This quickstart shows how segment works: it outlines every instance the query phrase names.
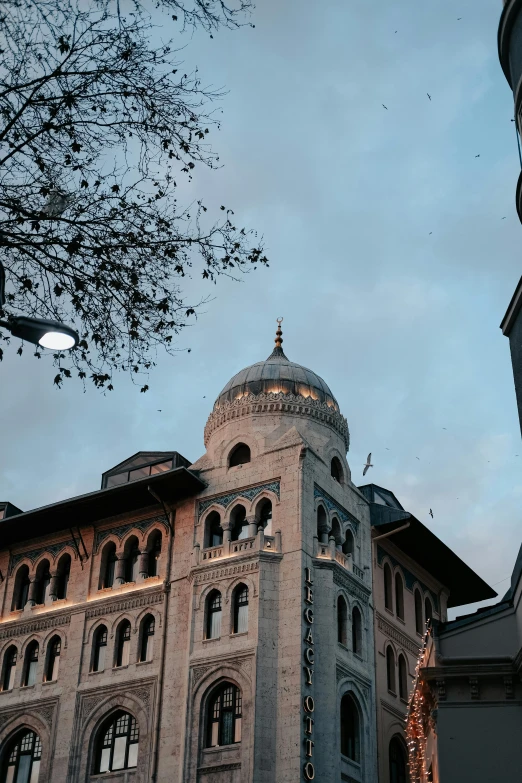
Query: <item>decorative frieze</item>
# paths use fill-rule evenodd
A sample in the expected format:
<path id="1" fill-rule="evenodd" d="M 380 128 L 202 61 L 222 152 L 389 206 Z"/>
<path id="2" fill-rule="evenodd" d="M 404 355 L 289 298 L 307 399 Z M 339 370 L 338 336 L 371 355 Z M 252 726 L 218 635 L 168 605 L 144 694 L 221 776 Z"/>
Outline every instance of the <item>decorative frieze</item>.
<path id="1" fill-rule="evenodd" d="M 324 562 L 334 566 L 334 583 L 343 588 L 351 595 L 359 599 L 364 604 L 368 603 L 371 592 L 371 590 L 364 585 L 360 584 L 359 580 L 343 567 L 337 564 L 336 561 L 322 561 L 318 559 L 315 564 L 319 567 L 324 567 Z"/>
<path id="2" fill-rule="evenodd" d="M 52 699 L 38 700 L 31 702 L 24 702 L 23 708 L 26 713 L 40 718 L 51 728 L 56 717 L 57 708 L 59 701 L 57 697 Z M 0 728 L 11 719 L 19 715 L 21 711 L 20 703 L 0 711 Z"/>
<path id="3" fill-rule="evenodd" d="M 198 503 L 198 521 L 210 506 L 215 505 L 221 506 L 224 510 L 236 500 L 241 497 L 247 500 L 252 501 L 265 490 L 274 493 L 280 500 L 280 480 L 273 480 L 273 481 L 244 488 L 231 492 L 206 498 Z"/>
<path id="4" fill-rule="evenodd" d="M 34 549 L 23 552 L 19 552 L 11 554 L 8 569 L 8 575 L 11 576 L 16 567 L 22 560 L 27 559 L 33 564 L 44 554 L 49 555 L 51 560 L 54 562 L 59 554 L 68 546 L 75 552 L 75 559 L 77 556 L 77 544 L 71 539 L 47 545 Z"/>
<path id="5" fill-rule="evenodd" d="M 317 484 L 314 483 L 314 499 L 320 499 L 324 504 L 329 512 L 336 513 L 342 523 L 352 523 L 356 528 L 359 526 L 359 520 L 348 511 L 337 503 L 330 495 Z"/>
<path id="6" fill-rule="evenodd" d="M 120 542 L 130 530 L 137 529 L 142 533 L 155 524 L 161 524 L 168 532 L 168 527 L 166 523 L 164 514 L 141 520 L 138 520 L 114 527 L 101 530 L 97 530 L 94 543 L 94 552 L 97 552 L 102 542 L 110 535 L 116 535 Z"/>
<path id="7" fill-rule="evenodd" d="M 470 695 L 472 700 L 479 700 L 479 685 L 478 678 L 474 677 L 470 677 L 469 679 L 470 691 Z"/>
<path id="8" fill-rule="evenodd" d="M 259 569 L 259 560 L 251 561 L 242 562 L 212 570 L 198 572 L 192 575 L 194 584 L 198 584 L 210 581 L 215 581 L 239 574 L 256 571 Z"/>
<path id="9" fill-rule="evenodd" d="M 22 636 L 69 624 L 71 619 L 71 615 L 58 615 L 53 613 L 45 618 L 10 624 L 7 628 L 0 627 L 0 640 L 17 636 Z"/>
<path id="10" fill-rule="evenodd" d="M 429 588 L 416 576 L 404 566 L 395 558 L 378 544 L 377 547 L 377 561 L 380 566 L 385 556 L 387 557 L 394 567 L 399 567 L 403 574 L 406 586 L 409 591 L 412 592 L 416 582 L 420 586 L 422 590 L 430 595 L 435 611 L 439 614 L 439 602 L 438 598 L 433 591 Z"/>
<path id="11" fill-rule="evenodd" d="M 418 657 L 421 648 L 421 644 L 416 642 L 405 634 L 386 621 L 387 620 L 378 613 L 377 614 L 377 619 L 378 629 L 416 657 Z"/>
<path id="12" fill-rule="evenodd" d="M 117 612 L 122 612 L 141 607 L 162 603 L 164 599 L 164 593 L 163 592 L 148 592 L 132 597 L 110 602 L 101 601 L 95 606 L 86 610 L 86 619 L 90 619 L 112 613 Z"/>

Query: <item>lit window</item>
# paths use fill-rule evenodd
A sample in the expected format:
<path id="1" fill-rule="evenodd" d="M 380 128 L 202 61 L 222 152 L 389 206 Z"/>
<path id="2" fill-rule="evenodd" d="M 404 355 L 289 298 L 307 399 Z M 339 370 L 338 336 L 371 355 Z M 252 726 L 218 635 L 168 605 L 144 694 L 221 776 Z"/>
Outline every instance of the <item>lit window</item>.
<path id="1" fill-rule="evenodd" d="M 219 638 L 221 634 L 222 601 L 222 600 L 220 591 L 212 591 L 207 598 L 207 616 L 206 639 Z"/>
<path id="2" fill-rule="evenodd" d="M 5 769 L 5 776 L 3 780 L 7 783 L 38 783 L 42 751 L 42 747 L 40 737 L 32 731 L 25 731 L 21 734 L 18 734 L 8 748 L 6 752 L 7 763 Z"/>
<path id="3" fill-rule="evenodd" d="M 153 654 L 153 639 L 155 632 L 155 620 L 153 616 L 149 615 L 142 621 L 142 635 L 140 657 L 140 661 L 148 661 L 152 660 Z"/>
<path id="4" fill-rule="evenodd" d="M 139 729 L 135 718 L 126 712 L 118 712 L 103 725 L 100 731 L 95 764 L 95 772 L 100 773 L 137 767 L 138 758 Z"/>
<path id="5" fill-rule="evenodd" d="M 7 650 L 4 656 L 4 667 L 2 683 L 2 690 L 6 691 L 11 690 L 14 686 L 18 655 L 17 648 L 11 645 Z"/>
<path id="6" fill-rule="evenodd" d="M 102 625 L 96 629 L 94 637 L 93 663 L 92 670 L 96 672 L 100 671 L 104 671 L 107 645 L 107 628 Z"/>
<path id="7" fill-rule="evenodd" d="M 23 686 L 30 686 L 35 684 L 36 679 L 39 651 L 39 644 L 35 641 L 28 646 L 26 653 L 25 670 L 23 682 Z"/>
<path id="8" fill-rule="evenodd" d="M 234 633 L 240 633 L 248 631 L 248 587 L 242 584 L 237 587 L 234 594 Z"/>
<path id="9" fill-rule="evenodd" d="M 130 621 L 125 620 L 120 624 L 117 635 L 117 644 L 116 667 L 127 666 L 129 663 L 130 655 L 131 633 Z"/>
<path id="10" fill-rule="evenodd" d="M 46 675 L 46 681 L 52 681 L 57 680 L 58 676 L 61 650 L 61 641 L 60 637 L 53 637 L 48 647 L 49 648 Z"/>
<path id="11" fill-rule="evenodd" d="M 242 703 L 241 690 L 231 683 L 225 683 L 209 698 L 207 739 L 207 747 L 224 746 L 241 742 Z"/>

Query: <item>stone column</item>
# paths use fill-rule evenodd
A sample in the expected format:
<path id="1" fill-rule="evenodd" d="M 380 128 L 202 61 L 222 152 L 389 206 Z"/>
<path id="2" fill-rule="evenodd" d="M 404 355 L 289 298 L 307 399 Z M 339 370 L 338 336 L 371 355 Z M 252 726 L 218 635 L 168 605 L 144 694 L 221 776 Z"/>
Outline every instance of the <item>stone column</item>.
<path id="1" fill-rule="evenodd" d="M 196 543 L 193 548 L 193 564 L 194 566 L 199 564 L 200 560 L 200 547 L 199 543 Z"/>
<path id="2" fill-rule="evenodd" d="M 125 583 L 125 566 L 126 562 L 123 554 L 117 556 L 117 560 L 115 566 L 115 572 L 114 587 L 119 587 Z"/>
<path id="3" fill-rule="evenodd" d="M 139 572 L 138 577 L 139 581 L 145 580 L 148 576 L 148 564 L 149 556 L 147 550 L 140 550 L 139 559 Z"/>
<path id="4" fill-rule="evenodd" d="M 255 537 L 257 532 L 257 522 L 254 515 L 246 518 L 246 520 L 248 523 L 248 537 Z"/>
<path id="5" fill-rule="evenodd" d="M 36 601 L 38 586 L 38 580 L 34 577 L 30 579 L 30 583 L 28 593 L 28 597 L 27 602 L 25 606 L 32 606 L 36 605 Z"/>
<path id="6" fill-rule="evenodd" d="M 222 524 L 223 534 L 223 555 L 228 555 L 230 551 L 231 531 L 231 522 Z"/>
<path id="7" fill-rule="evenodd" d="M 335 538 L 332 536 L 330 536 L 328 541 L 331 559 L 335 560 L 335 556 L 336 548 Z"/>
<path id="8" fill-rule="evenodd" d="M 318 532 L 319 532 L 319 542 L 322 544 L 328 544 L 329 538 L 328 539 L 328 534 L 329 532 L 327 527 L 321 527 Z"/>
<path id="9" fill-rule="evenodd" d="M 280 530 L 279 530 L 275 532 L 275 549 L 278 553 L 282 551 L 282 535 Z M 314 545 L 313 554 L 315 556 L 317 552 L 316 547 Z"/>
<path id="10" fill-rule="evenodd" d="M 51 601 L 56 601 L 58 597 L 57 592 L 58 594 L 58 586 L 59 578 L 57 572 L 51 572 L 51 578 L 49 592 L 49 597 Z"/>

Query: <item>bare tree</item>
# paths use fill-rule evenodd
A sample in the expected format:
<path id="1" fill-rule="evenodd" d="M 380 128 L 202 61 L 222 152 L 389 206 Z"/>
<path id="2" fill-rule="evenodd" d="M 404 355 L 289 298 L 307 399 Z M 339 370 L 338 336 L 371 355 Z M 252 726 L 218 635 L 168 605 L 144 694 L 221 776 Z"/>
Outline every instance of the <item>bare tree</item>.
<path id="1" fill-rule="evenodd" d="M 154 364 L 159 345 L 172 352 L 174 340 L 198 306 L 185 301 L 182 278 L 194 272 L 211 281 L 268 263 L 257 235 L 235 225 L 233 212 L 223 206 L 211 220 L 202 199 L 186 207 L 178 204 L 178 179 L 190 176 L 197 163 L 213 167 L 218 159 L 208 141 L 209 129 L 217 124 L 207 106 L 220 94 L 203 86 L 198 73 L 184 73 L 173 44 L 153 46 L 153 23 L 137 2 L 123 10 L 115 0 L 8 0 L 0 3 L 0 254 L 7 273 L 5 316 L 23 313 L 72 323 L 81 335 L 80 345 L 67 356 L 55 354 L 58 385 L 76 369 L 80 379 L 91 378 L 96 386 L 111 389 L 116 369 L 145 374 Z M 233 27 L 244 24 L 250 0 L 240 0 L 235 8 L 219 0 L 164 0 L 157 5 L 179 29 L 201 26 L 211 34 L 222 25 Z"/>

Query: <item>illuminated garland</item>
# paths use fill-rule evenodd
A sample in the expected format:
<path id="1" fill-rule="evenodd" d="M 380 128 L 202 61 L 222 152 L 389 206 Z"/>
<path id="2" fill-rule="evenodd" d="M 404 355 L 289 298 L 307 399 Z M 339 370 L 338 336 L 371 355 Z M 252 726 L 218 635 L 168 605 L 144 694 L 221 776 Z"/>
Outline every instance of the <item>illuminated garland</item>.
<path id="1" fill-rule="evenodd" d="M 425 659 L 428 642 L 431 632 L 427 623 L 422 646 L 417 660 L 413 685 L 413 689 L 410 695 L 406 720 L 406 732 L 408 748 L 410 783 L 425 783 L 428 779 L 428 771 L 426 765 L 427 724 L 426 717 L 426 695 L 424 687 L 420 680 L 420 671 Z"/>

